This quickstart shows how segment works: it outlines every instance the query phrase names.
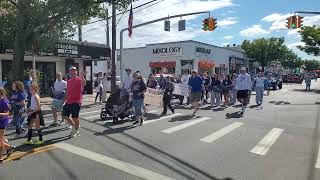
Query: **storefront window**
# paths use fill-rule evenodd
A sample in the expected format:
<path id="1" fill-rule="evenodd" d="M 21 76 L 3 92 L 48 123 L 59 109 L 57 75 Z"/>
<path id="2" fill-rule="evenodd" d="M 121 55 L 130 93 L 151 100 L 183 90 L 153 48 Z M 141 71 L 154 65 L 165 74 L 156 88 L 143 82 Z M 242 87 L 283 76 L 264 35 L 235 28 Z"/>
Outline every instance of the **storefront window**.
<path id="1" fill-rule="evenodd" d="M 193 69 L 193 60 L 181 60 L 181 74 L 184 74 L 182 73 L 187 72 L 189 74 L 190 74 L 192 69 Z"/>

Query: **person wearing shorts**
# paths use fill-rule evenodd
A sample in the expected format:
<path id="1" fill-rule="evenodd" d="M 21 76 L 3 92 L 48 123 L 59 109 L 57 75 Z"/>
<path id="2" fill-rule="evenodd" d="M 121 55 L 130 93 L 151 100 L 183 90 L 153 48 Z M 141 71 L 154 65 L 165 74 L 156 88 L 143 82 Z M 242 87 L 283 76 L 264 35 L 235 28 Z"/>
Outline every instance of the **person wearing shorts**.
<path id="1" fill-rule="evenodd" d="M 76 67 L 72 66 L 69 69 L 69 74 L 71 77 L 67 82 L 67 88 L 66 95 L 63 101 L 63 104 L 65 101 L 65 105 L 63 107 L 63 115 L 66 121 L 71 125 L 72 125 L 72 130 L 70 134 L 71 139 L 73 137 L 80 136 L 79 128 L 80 126 L 79 117 L 80 109 L 82 102 L 82 96 L 83 88 L 86 84 L 85 77 L 86 72 L 82 72 L 79 76 L 81 77 L 77 76 L 77 71 Z M 71 114 L 71 119 L 70 117 Z"/>
<path id="2" fill-rule="evenodd" d="M 248 105 L 248 96 L 251 89 L 251 79 L 250 75 L 246 73 L 246 70 L 243 66 L 240 70 L 240 74 L 237 79 L 235 87 L 237 91 L 237 97 L 238 101 L 242 104 L 242 109 L 241 113 L 243 116 L 247 103 Z"/>
<path id="3" fill-rule="evenodd" d="M 203 83 L 202 78 L 198 76 L 198 74 L 197 70 L 193 70 L 192 72 L 192 76 L 189 79 L 188 84 L 190 87 L 190 100 L 194 108 L 193 114 L 191 115 L 195 116 L 199 108 L 199 103 L 201 99 L 202 91 L 204 90 L 204 86 Z"/>
<path id="4" fill-rule="evenodd" d="M 9 120 L 8 116 L 9 116 L 10 105 L 8 100 L 6 97 L 5 89 L 2 87 L 0 87 L 0 143 L 1 141 L 0 146 L 1 151 L 0 154 L 0 162 L 3 162 L 4 159 L 2 154 L 5 149 L 8 157 L 12 154 L 16 146 L 10 145 L 6 142 L 5 141 L 5 130 L 9 124 Z"/>
<path id="5" fill-rule="evenodd" d="M 54 93 L 54 98 L 51 106 L 54 119 L 53 125 L 55 126 L 59 125 L 57 115 L 58 117 L 58 112 L 62 112 L 63 108 L 63 99 L 65 95 L 66 87 L 67 89 L 67 82 L 63 80 L 62 79 L 62 73 L 60 72 L 58 72 L 56 76 L 57 79 L 55 83 L 54 84 L 53 95 Z M 62 117 L 61 122 L 62 124 L 63 120 L 63 115 L 61 114 Z"/>

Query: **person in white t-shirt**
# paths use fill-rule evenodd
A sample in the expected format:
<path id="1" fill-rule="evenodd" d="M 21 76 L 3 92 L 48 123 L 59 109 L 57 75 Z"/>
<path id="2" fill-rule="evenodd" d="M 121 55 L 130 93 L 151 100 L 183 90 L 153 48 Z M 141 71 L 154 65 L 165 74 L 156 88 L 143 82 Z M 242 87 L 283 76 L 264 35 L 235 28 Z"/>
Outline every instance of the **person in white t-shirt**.
<path id="1" fill-rule="evenodd" d="M 268 79 L 265 77 L 263 77 L 263 73 L 261 72 L 259 72 L 258 75 L 259 76 L 255 78 L 255 85 L 256 97 L 256 101 L 257 105 L 261 107 L 263 101 L 264 91 L 264 87 L 265 81 Z"/>
<path id="2" fill-rule="evenodd" d="M 123 84 L 123 88 L 125 88 L 129 93 L 131 85 L 133 82 L 133 77 L 131 75 L 132 70 L 130 68 L 126 68 L 125 70 L 126 72 L 126 76 L 124 78 Z"/>
<path id="3" fill-rule="evenodd" d="M 188 85 L 189 79 L 189 78 L 192 76 L 188 74 L 187 71 L 187 69 L 182 76 L 181 78 L 181 82 L 184 84 Z M 181 97 L 180 101 L 180 105 L 182 105 L 185 97 Z M 188 106 L 190 99 L 189 101 L 189 97 L 187 97 L 187 104 Z"/>
<path id="4" fill-rule="evenodd" d="M 236 82 L 235 88 L 237 91 L 237 97 L 238 101 L 242 104 L 242 108 L 241 115 L 243 115 L 247 104 L 248 104 L 248 96 L 251 89 L 252 84 L 251 82 L 251 78 L 249 74 L 245 72 L 247 71 L 246 70 L 243 66 L 240 70 L 240 74 L 237 79 Z"/>
<path id="5" fill-rule="evenodd" d="M 60 72 L 59 71 L 56 75 L 56 81 L 54 84 L 53 92 L 54 98 L 51 106 L 54 119 L 53 125 L 55 126 L 59 125 L 57 115 L 58 117 L 58 112 L 62 112 L 63 105 L 63 101 L 66 91 L 67 86 L 67 82 L 63 80 L 62 79 L 62 73 Z M 62 123 L 63 121 L 63 115 L 61 121 Z"/>
<path id="6" fill-rule="evenodd" d="M 99 99 L 100 104 L 102 101 L 102 96 L 101 98 L 103 88 L 102 79 L 103 79 L 102 74 L 102 72 L 99 72 L 96 76 L 96 78 L 94 83 L 95 89 L 96 87 L 96 93 L 95 102 L 96 104 L 98 97 Z"/>
<path id="7" fill-rule="evenodd" d="M 107 97 L 107 93 L 108 87 L 111 87 L 111 82 L 109 77 L 108 79 L 107 73 L 104 73 L 103 76 L 102 81 L 102 85 L 103 87 L 101 96 L 102 102 L 105 102 Z"/>

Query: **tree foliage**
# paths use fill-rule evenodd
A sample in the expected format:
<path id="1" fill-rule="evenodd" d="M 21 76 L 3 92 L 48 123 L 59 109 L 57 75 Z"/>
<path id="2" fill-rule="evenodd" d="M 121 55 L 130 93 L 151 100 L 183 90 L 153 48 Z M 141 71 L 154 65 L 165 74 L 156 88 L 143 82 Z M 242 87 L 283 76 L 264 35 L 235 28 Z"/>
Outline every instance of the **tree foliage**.
<path id="1" fill-rule="evenodd" d="M 316 60 L 305 60 L 304 63 L 306 69 L 311 70 L 316 69 L 320 69 L 320 61 Z"/>
<path id="2" fill-rule="evenodd" d="M 302 42 L 306 43 L 305 44 L 304 46 L 298 46 L 299 49 L 305 52 L 310 55 L 319 56 L 320 54 L 320 26 L 315 26 L 309 27 L 311 26 L 304 26 L 299 32 L 302 38 Z"/>
<path id="3" fill-rule="evenodd" d="M 256 39 L 252 41 L 247 40 L 243 41 L 242 46 L 242 47 L 245 51 L 248 57 L 256 60 L 261 63 L 261 64 L 263 68 L 267 66 L 271 62 L 276 61 L 280 61 L 283 66 L 288 67 L 301 66 L 302 62 L 302 61 L 293 51 L 289 50 L 285 44 L 284 37 L 280 38 L 272 37 L 273 38 L 265 39 L 267 38 L 262 38 Z"/>

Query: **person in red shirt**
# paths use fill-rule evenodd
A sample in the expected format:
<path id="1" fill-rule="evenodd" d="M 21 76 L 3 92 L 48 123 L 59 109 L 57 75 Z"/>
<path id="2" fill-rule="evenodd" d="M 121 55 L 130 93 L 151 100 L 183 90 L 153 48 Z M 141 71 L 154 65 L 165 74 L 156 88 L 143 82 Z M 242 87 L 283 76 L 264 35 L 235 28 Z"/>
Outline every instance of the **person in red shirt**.
<path id="1" fill-rule="evenodd" d="M 63 107 L 63 115 L 66 121 L 73 126 L 70 136 L 71 138 L 73 137 L 80 136 L 79 129 L 80 124 L 79 121 L 79 114 L 82 102 L 82 97 L 83 87 L 85 86 L 86 82 L 84 77 L 86 74 L 86 72 L 82 72 L 79 77 L 78 75 L 77 77 L 77 71 L 76 67 L 72 66 L 69 69 L 69 74 L 71 77 L 67 82 L 67 88 L 66 95 L 63 101 L 65 104 Z M 71 116 L 73 118 L 70 118 L 70 114 Z"/>

